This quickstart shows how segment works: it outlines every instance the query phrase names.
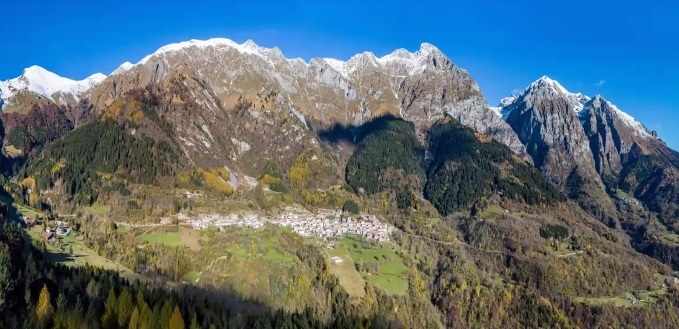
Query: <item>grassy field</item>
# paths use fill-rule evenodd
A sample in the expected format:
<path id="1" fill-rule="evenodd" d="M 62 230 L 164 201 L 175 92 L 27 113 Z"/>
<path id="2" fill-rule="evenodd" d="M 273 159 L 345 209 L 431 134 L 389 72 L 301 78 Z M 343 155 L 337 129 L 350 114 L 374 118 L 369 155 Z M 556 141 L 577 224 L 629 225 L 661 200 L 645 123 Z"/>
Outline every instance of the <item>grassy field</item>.
<path id="1" fill-rule="evenodd" d="M 187 247 L 194 251 L 199 251 L 201 248 L 201 232 L 185 227 L 180 227 L 178 233 L 176 230 L 176 226 L 172 225 L 170 226 L 165 226 L 149 229 L 136 228 L 135 231 L 140 232 L 136 237 L 139 242 L 144 243 L 156 244 L 174 248 L 175 247 Z"/>
<path id="2" fill-rule="evenodd" d="M 640 307 L 652 305 L 656 303 L 657 299 L 666 293 L 665 289 L 658 289 L 656 290 L 628 292 L 621 296 L 601 297 L 578 297 L 574 298 L 574 301 L 585 304 L 597 306 L 601 306 L 606 305 L 618 307 Z"/>
<path id="3" fill-rule="evenodd" d="M 487 207 L 481 212 L 480 217 L 484 219 L 498 219 L 503 217 L 504 213 L 504 209 L 503 209 L 497 205 L 493 204 L 492 204 Z"/>
<path id="4" fill-rule="evenodd" d="M 287 310 L 300 310 L 314 302 L 311 284 L 315 269 L 309 269 L 296 254 L 305 244 L 304 240 L 295 234 L 277 227 L 267 227 L 256 230 L 245 228 L 230 227 L 223 231 L 209 230 L 201 231 L 202 248 L 194 260 L 194 266 L 186 279 L 197 279 L 201 283 L 230 287 L 240 294 Z"/>
<path id="5" fill-rule="evenodd" d="M 47 255 L 50 260 L 68 266 L 78 267 L 91 266 L 107 270 L 115 271 L 119 273 L 123 276 L 129 279 L 138 279 L 143 278 L 129 269 L 98 254 L 93 250 L 88 247 L 81 241 L 77 238 L 75 233 L 63 238 L 60 246 L 52 244 L 47 244 Z M 35 246 L 40 248 L 42 239 L 41 235 L 42 227 L 38 225 L 33 227 L 27 231 Z"/>
<path id="6" fill-rule="evenodd" d="M 348 237 L 337 242 L 331 253 L 340 253 L 344 252 L 350 256 L 351 260 L 359 266 L 362 275 L 365 280 L 389 294 L 396 295 L 403 295 L 407 293 L 408 284 L 407 277 L 407 268 L 404 264 L 402 259 L 389 244 L 377 245 L 366 242 L 356 238 Z"/>
<path id="7" fill-rule="evenodd" d="M 328 251 L 329 261 L 329 268 L 331 272 L 338 277 L 340 285 L 343 287 L 350 296 L 360 298 L 364 296 L 365 292 L 364 288 L 365 282 L 356 269 L 355 265 L 348 251 L 344 248 L 333 248 Z"/>
<path id="8" fill-rule="evenodd" d="M 19 213 L 25 216 L 28 216 L 34 218 L 42 217 L 44 215 L 40 211 L 34 208 L 30 208 L 30 207 L 15 203 L 14 205 L 18 212 Z"/>
<path id="9" fill-rule="evenodd" d="M 619 296 L 599 297 L 575 297 L 574 301 L 585 304 L 597 306 L 601 306 L 606 305 L 618 307 L 640 307 L 649 306 L 655 304 L 659 298 L 667 293 L 667 289 L 664 283 L 664 277 L 661 275 L 656 275 L 656 279 L 658 284 L 655 289 L 647 290 L 638 290 L 627 292 Z"/>
<path id="10" fill-rule="evenodd" d="M 82 210 L 85 215 L 90 214 L 94 216 L 101 217 L 103 217 L 107 215 L 110 211 L 110 207 L 102 204 L 96 203 L 92 205 L 87 207 L 83 207 Z"/>
<path id="11" fill-rule="evenodd" d="M 184 243 L 179 232 L 154 232 L 152 233 L 145 233 L 139 236 L 138 235 L 138 239 L 144 242 L 155 244 L 159 244 L 171 247 L 183 246 Z"/>

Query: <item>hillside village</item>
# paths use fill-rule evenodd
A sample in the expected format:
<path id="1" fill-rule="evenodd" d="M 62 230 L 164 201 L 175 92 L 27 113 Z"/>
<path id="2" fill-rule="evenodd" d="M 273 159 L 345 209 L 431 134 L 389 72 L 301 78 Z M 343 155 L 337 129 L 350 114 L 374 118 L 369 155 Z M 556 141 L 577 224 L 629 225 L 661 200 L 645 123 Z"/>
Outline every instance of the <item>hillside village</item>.
<path id="1" fill-rule="evenodd" d="M 278 225 L 290 228 L 299 235 L 307 237 L 316 237 L 326 240 L 334 239 L 348 235 L 359 236 L 367 240 L 380 242 L 389 241 L 394 228 L 390 225 L 379 221 L 377 217 L 369 214 L 349 215 L 345 214 L 340 210 L 321 209 L 314 213 L 304 210 L 288 207 L 278 214 L 271 216 L 265 216 L 255 213 L 220 215 L 222 214 L 204 214 L 190 219 L 187 215 L 181 214 L 179 220 L 187 222 L 192 227 L 199 230 L 211 227 L 221 228 L 232 226 L 250 227 L 256 229 L 268 224 Z"/>

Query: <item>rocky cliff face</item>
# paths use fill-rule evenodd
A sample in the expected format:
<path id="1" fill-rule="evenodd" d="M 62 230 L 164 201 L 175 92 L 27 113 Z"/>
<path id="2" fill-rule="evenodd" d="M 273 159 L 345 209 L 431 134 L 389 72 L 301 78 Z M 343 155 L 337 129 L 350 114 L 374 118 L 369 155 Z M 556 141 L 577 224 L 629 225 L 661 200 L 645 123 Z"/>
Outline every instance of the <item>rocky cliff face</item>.
<path id="1" fill-rule="evenodd" d="M 645 206 L 673 222 L 678 215 L 675 205 L 678 199 L 676 194 L 677 160 L 675 153 L 638 121 L 601 96 L 590 98 L 581 94 L 571 93 L 557 82 L 544 76 L 533 83 L 518 97 L 505 99 L 497 111 L 514 129 L 538 167 L 558 186 L 575 198 L 583 202 L 590 199 L 595 200 L 599 211 L 609 212 L 613 215 L 610 199 L 606 194 L 605 190 L 618 201 L 618 209 L 626 209 L 630 205 L 628 197 L 620 197 L 616 191 L 621 190 L 643 202 Z"/>
<path id="2" fill-rule="evenodd" d="M 526 91 L 506 108 L 506 120 L 515 131 L 538 167 L 558 186 L 566 188 L 568 178 L 574 174 L 585 176 L 596 176 L 587 137 L 581 125 L 576 112 L 581 109 L 581 104 L 578 98 L 561 87 L 556 81 L 543 77 L 529 86 Z"/>
<path id="3" fill-rule="evenodd" d="M 585 104 L 584 110 L 579 113 L 582 125 L 589 140 L 591 149 L 597 170 L 605 181 L 610 181 L 615 179 L 623 168 L 625 159 L 636 145 L 647 151 L 652 150 L 655 139 L 640 123 L 621 111 L 614 105 L 600 96 L 597 96 Z"/>
<path id="4" fill-rule="evenodd" d="M 577 115 L 583 108 L 583 102 L 588 100 L 586 96 L 569 92 L 557 82 L 547 77 L 543 77 L 533 83 L 517 98 L 502 111 L 505 118 L 525 145 L 535 164 L 550 180 L 564 192 L 575 199 L 598 215 L 604 216 L 613 209 L 612 204 L 604 192 L 604 186 L 597 172 L 587 136 Z"/>
<path id="5" fill-rule="evenodd" d="M 279 50 L 260 47 L 250 41 L 241 44 L 225 39 L 211 39 L 204 41 L 195 40 L 164 47 L 133 65 L 124 65 L 90 92 L 90 99 L 96 108 L 105 108 L 122 94 L 134 89 L 144 88 L 150 85 L 160 85 L 170 77 L 180 76 L 199 85 L 192 92 L 192 97 L 209 111 L 215 111 L 217 107 L 232 108 L 241 97 L 254 97 L 267 94 L 276 94 L 275 107 L 294 113 L 311 128 L 323 129 L 338 123 L 358 125 L 385 114 L 400 116 L 415 123 L 421 135 L 435 122 L 446 115 L 451 115 L 463 123 L 491 136 L 497 140 L 508 145 L 517 153 L 523 153 L 523 146 L 510 127 L 488 109 L 476 83 L 465 71 L 457 67 L 433 45 L 423 44 L 417 52 L 398 50 L 380 58 L 369 52 L 358 54 L 346 61 L 327 58 L 306 61 L 286 58 Z"/>
<path id="6" fill-rule="evenodd" d="M 678 205 L 679 197 L 676 186 L 678 181 L 677 159 L 673 152 L 662 141 L 657 138 L 639 122 L 600 96 L 596 96 L 584 106 L 584 110 L 578 114 L 589 140 L 597 171 L 610 189 L 621 189 L 633 195 L 639 199 L 648 207 L 659 214 L 667 223 L 674 223 L 679 217 Z"/>

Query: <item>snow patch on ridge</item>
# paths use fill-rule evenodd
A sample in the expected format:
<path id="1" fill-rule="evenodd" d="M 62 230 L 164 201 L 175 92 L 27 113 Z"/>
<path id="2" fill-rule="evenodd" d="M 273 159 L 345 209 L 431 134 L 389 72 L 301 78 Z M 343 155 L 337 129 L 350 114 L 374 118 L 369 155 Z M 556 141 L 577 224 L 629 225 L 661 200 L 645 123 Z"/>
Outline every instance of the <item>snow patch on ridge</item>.
<path id="1" fill-rule="evenodd" d="M 118 68 L 111 73 L 111 75 L 114 75 L 122 73 L 128 71 L 134 67 L 135 65 L 128 61 L 127 61 L 123 63 L 118 67 Z"/>
<path id="2" fill-rule="evenodd" d="M 333 58 L 322 58 L 328 65 L 346 78 L 350 74 L 363 67 L 376 67 L 387 68 L 395 75 L 411 76 L 425 71 L 429 65 L 429 59 L 434 54 L 441 54 L 440 50 L 432 44 L 426 42 L 421 44 L 419 51 L 411 52 L 402 48 L 395 50 L 379 58 L 373 52 L 364 52 L 354 55 L 350 59 L 345 61 Z"/>
<path id="3" fill-rule="evenodd" d="M 639 121 L 627 113 L 621 110 L 614 104 L 606 100 L 607 103 L 624 123 L 631 127 L 643 137 L 650 137 L 651 135 L 643 124 Z"/>
<path id="4" fill-rule="evenodd" d="M 557 96 L 562 96 L 566 98 L 572 106 L 573 110 L 578 114 L 584 107 L 585 103 L 591 100 L 591 98 L 581 93 L 574 93 L 569 91 L 557 81 L 545 75 L 530 84 L 524 92 L 524 95 L 537 93 L 541 91 L 545 91 Z"/>
<path id="5" fill-rule="evenodd" d="M 78 81 L 62 77 L 39 66 L 35 65 L 24 69 L 22 75 L 16 78 L 4 81 L 0 81 L 0 93 L 3 103 L 20 91 L 25 90 L 50 98 L 57 93 L 70 94 L 74 96 L 77 101 L 79 95 L 85 92 L 105 79 L 106 75 L 99 73 L 94 74 L 82 80 Z"/>
<path id="6" fill-rule="evenodd" d="M 621 110 L 615 105 L 609 101 L 598 95 L 593 98 L 578 92 L 574 93 L 569 91 L 557 81 L 552 79 L 547 76 L 543 76 L 530 84 L 524 91 L 521 97 L 525 98 L 528 95 L 543 92 L 547 92 L 557 96 L 565 97 L 571 104 L 573 109 L 581 120 L 585 118 L 588 114 L 590 109 L 590 101 L 597 102 L 604 102 L 620 120 L 624 124 L 633 129 L 638 136 L 643 137 L 651 137 L 652 135 L 646 127 L 639 121 L 627 113 Z M 498 107 L 488 107 L 495 113 L 506 120 L 512 109 L 511 105 L 515 103 L 519 97 L 511 96 L 502 99 Z"/>
<path id="7" fill-rule="evenodd" d="M 231 48 L 241 52 L 239 53 L 254 55 L 260 57 L 270 63 L 270 59 L 268 55 L 281 55 L 281 51 L 276 48 L 266 48 L 258 46 L 254 41 L 248 40 L 241 44 L 239 44 L 230 39 L 224 38 L 213 38 L 206 40 L 200 40 L 194 39 L 187 41 L 165 45 L 157 50 L 153 53 L 146 56 L 134 65 L 144 64 L 155 56 L 157 56 L 172 52 L 182 51 L 190 47 L 205 48 L 211 47 L 218 48 Z"/>
<path id="8" fill-rule="evenodd" d="M 606 105 L 617 118 L 625 125 L 632 129 L 638 137 L 649 138 L 653 136 L 646 127 L 639 121 L 627 113 L 618 108 L 616 105 L 602 97 L 601 95 L 594 96 L 593 102 L 605 102 Z M 591 109 L 592 104 L 590 103 L 585 111 L 579 113 L 582 120 L 586 117 Z M 599 106 L 598 104 L 595 106 Z"/>

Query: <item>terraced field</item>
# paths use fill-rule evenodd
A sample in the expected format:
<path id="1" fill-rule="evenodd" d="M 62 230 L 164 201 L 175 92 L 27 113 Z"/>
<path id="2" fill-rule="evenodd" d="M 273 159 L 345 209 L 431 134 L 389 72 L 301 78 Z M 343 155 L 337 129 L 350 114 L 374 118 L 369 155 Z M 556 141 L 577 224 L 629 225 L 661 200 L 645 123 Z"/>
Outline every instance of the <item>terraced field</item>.
<path id="1" fill-rule="evenodd" d="M 401 258 L 390 244 L 375 244 L 351 237 L 347 237 L 338 241 L 329 254 L 342 255 L 350 257 L 347 261 L 355 263 L 363 279 L 389 294 L 396 295 L 406 295 L 408 286 L 407 268 Z M 340 280 L 349 281 L 351 277 L 345 277 L 343 280 L 340 276 Z M 344 289 L 351 290 L 356 290 L 350 285 Z M 354 275 L 350 273 L 345 275 Z"/>

